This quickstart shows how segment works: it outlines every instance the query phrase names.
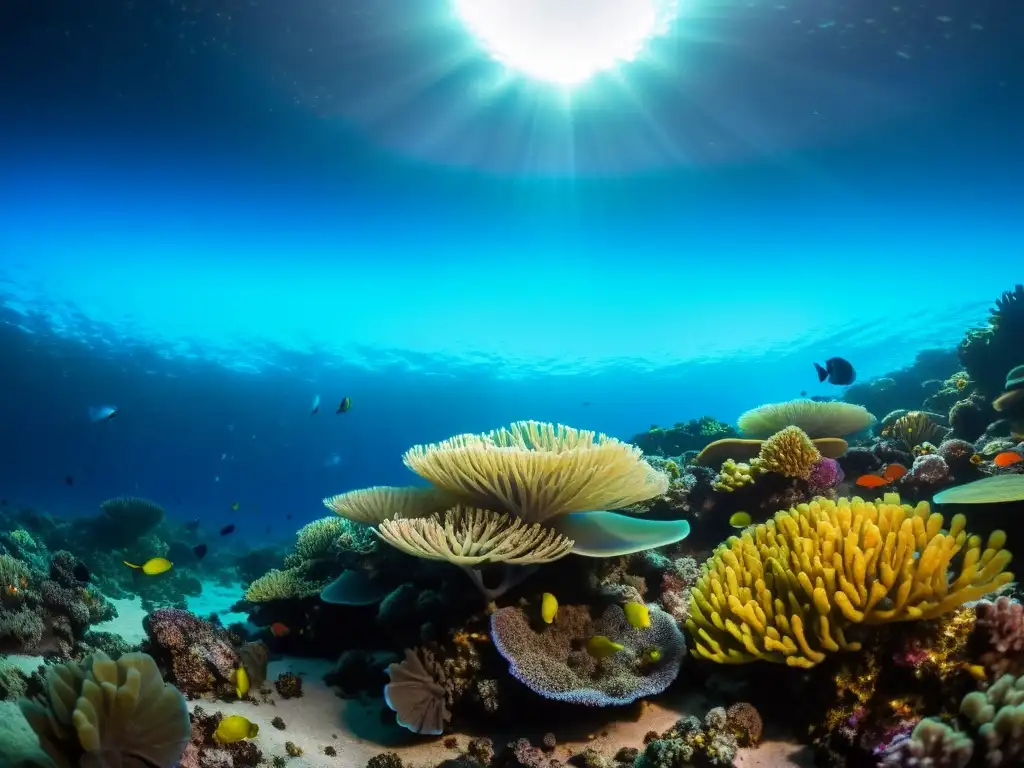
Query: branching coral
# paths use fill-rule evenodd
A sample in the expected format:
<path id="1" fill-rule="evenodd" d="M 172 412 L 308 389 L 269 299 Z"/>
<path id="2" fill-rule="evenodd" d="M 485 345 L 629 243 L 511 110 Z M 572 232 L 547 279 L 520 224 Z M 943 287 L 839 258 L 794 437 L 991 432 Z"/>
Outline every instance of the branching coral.
<path id="1" fill-rule="evenodd" d="M 888 494 L 883 502 L 871 503 L 859 499 L 819 500 L 777 513 L 774 518 L 727 540 L 704 565 L 698 583 L 691 591 L 691 613 L 686 625 L 695 642 L 694 654 L 722 663 L 744 663 L 760 659 L 808 668 L 823 660 L 827 652 L 859 649 L 860 643 L 847 639 L 846 630 L 852 625 L 936 618 L 1013 580 L 1005 570 L 1012 556 L 1003 548 L 1005 533 L 994 531 L 983 550 L 980 539 L 965 532 L 966 519 L 960 514 L 951 519 L 948 532 L 943 531 L 943 518 L 922 502 L 913 508 L 899 504 L 898 495 Z M 958 574 L 951 582 L 947 575 L 952 559 L 963 551 Z"/>
<path id="2" fill-rule="evenodd" d="M 843 437 L 863 430 L 875 424 L 875 417 L 861 406 L 840 401 L 820 402 L 807 399 L 799 399 L 780 403 L 766 404 L 748 411 L 741 415 L 737 422 L 740 432 L 747 438 L 764 439 L 790 426 L 800 427 L 810 438 Z"/>
<path id="3" fill-rule="evenodd" d="M 303 598 L 311 596 L 319 592 L 321 585 L 308 581 L 303 577 L 301 569 L 296 567 L 283 570 L 273 569 L 251 583 L 248 587 L 245 594 L 246 600 L 256 603 L 275 600 Z"/>
<path id="4" fill-rule="evenodd" d="M 346 521 L 339 517 L 326 517 L 309 522 L 297 531 L 293 552 L 286 557 L 285 562 L 286 567 L 293 567 L 310 560 L 314 560 L 329 555 L 333 547 L 346 528 Z"/>
<path id="5" fill-rule="evenodd" d="M 384 521 L 378 528 L 379 535 L 390 544 L 412 555 L 426 559 L 446 561 L 464 567 L 487 563 L 505 563 L 523 565 L 537 564 L 554 561 L 570 553 L 574 542 L 539 524 L 528 524 L 520 519 L 490 511 L 459 506 L 446 512 L 443 518 L 437 517 Z"/>
<path id="6" fill-rule="evenodd" d="M 501 608 L 492 614 L 491 633 L 495 648 L 509 661 L 511 674 L 534 691 L 547 698 L 591 706 L 622 705 L 664 691 L 677 676 L 685 650 L 685 641 L 674 619 L 655 606 L 649 606 L 651 625 L 643 629 L 634 628 L 626 619 L 622 608 L 616 605 L 608 607 L 600 618 L 593 620 L 586 606 L 560 606 L 556 621 L 538 630 L 533 629 L 526 613 L 518 607 Z M 594 635 L 602 635 L 623 646 L 622 650 L 599 661 L 590 656 L 582 646 Z"/>
<path id="7" fill-rule="evenodd" d="M 98 768 L 135 765 L 168 768 L 177 764 L 190 737 L 190 723 L 184 698 L 173 686 L 164 683 L 154 660 L 146 654 L 132 653 L 123 655 L 115 662 L 99 651 L 81 662 L 48 667 L 46 674 L 44 694 L 34 701 L 21 700 L 21 708 L 29 724 L 39 737 L 40 745 L 58 768 Z"/>
<path id="8" fill-rule="evenodd" d="M 759 468 L 789 477 L 808 479 L 822 456 L 805 432 L 798 427 L 792 426 L 781 430 L 767 439 L 762 446 L 757 464 Z"/>
<path id="9" fill-rule="evenodd" d="M 637 447 L 595 432 L 533 421 L 521 421 L 483 435 L 463 434 L 435 444 L 413 446 L 403 457 L 406 466 L 438 487 L 470 502 L 477 507 L 508 513 L 528 523 L 538 523 L 563 514 L 580 511 L 618 509 L 667 492 L 669 482 L 667 476 L 648 465 Z"/>

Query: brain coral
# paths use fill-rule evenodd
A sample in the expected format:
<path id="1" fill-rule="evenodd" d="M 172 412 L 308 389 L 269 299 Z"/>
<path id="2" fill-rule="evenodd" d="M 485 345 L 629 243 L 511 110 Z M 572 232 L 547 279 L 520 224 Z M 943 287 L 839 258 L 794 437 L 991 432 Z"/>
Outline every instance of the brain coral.
<path id="1" fill-rule="evenodd" d="M 594 621 L 586 606 L 561 605 L 555 621 L 537 631 L 533 628 L 527 614 L 519 607 L 506 607 L 493 612 L 491 621 L 492 639 L 497 650 L 509 661 L 511 674 L 534 691 L 550 699 L 591 706 L 623 705 L 664 691 L 676 677 L 686 650 L 684 638 L 673 617 L 654 606 L 649 606 L 651 625 L 645 629 L 638 629 L 628 624 L 621 606 L 609 606 L 601 617 Z M 624 646 L 623 650 L 601 661 L 593 659 L 582 646 L 593 635 L 604 635 Z M 661 652 L 658 661 L 650 661 L 648 653 L 654 650 Z"/>

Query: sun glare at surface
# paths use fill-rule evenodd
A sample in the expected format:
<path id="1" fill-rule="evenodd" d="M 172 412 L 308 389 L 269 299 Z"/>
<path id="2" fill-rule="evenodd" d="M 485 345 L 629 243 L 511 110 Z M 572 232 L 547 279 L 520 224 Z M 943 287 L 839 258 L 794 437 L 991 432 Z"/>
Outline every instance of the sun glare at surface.
<path id="1" fill-rule="evenodd" d="M 677 15 L 678 0 L 452 0 L 457 14 L 463 23 L 495 60 L 534 79 L 565 85 L 577 85 L 598 72 L 632 60 L 642 51 L 651 38 L 664 33 Z"/>

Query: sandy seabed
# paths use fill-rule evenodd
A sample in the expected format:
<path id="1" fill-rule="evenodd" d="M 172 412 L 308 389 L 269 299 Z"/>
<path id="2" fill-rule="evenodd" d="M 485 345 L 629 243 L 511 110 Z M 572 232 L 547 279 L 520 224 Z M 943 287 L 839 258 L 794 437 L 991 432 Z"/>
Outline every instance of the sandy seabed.
<path id="1" fill-rule="evenodd" d="M 431 768 L 458 755 L 472 737 L 454 733 L 456 748 L 444 747 L 444 737 L 422 738 L 382 721 L 382 699 L 344 699 L 322 680 L 333 667 L 333 661 L 286 656 L 269 664 L 266 688 L 282 673 L 291 672 L 302 677 L 304 696 L 285 700 L 274 691 L 266 700 L 229 702 L 198 700 L 189 703 L 190 710 L 201 706 L 207 713 L 241 714 L 260 727 L 256 742 L 267 759 L 286 755 L 285 743 L 289 741 L 302 750 L 303 756 L 287 760 L 290 768 L 362 768 L 370 758 L 384 751 L 398 752 L 407 768 Z M 582 709 L 574 721 L 550 726 L 559 744 L 552 756 L 563 760 L 589 746 L 611 757 L 623 746 L 642 747 L 645 733 L 665 731 L 687 713 L 702 717 L 713 704 L 697 693 L 682 692 L 624 710 Z M 768 737 L 758 748 L 742 750 L 735 764 L 741 768 L 802 768 L 814 765 L 809 752 L 797 744 Z M 189 600 L 189 609 L 201 617 L 217 613 L 225 624 L 246 619 L 245 614 L 231 614 L 227 609 L 240 595 L 240 589 L 206 583 L 202 597 Z M 146 614 L 138 599 L 113 600 L 119 617 L 92 628 L 121 635 L 128 642 L 135 645 L 145 639 L 142 621 Z M 539 745 L 543 732 L 524 731 L 518 732 L 480 732 L 472 736 L 487 736 L 497 745 L 524 737 Z M 30 673 L 43 661 L 39 657 L 6 657 Z M 14 708 L 7 728 L 20 731 L 28 727 Z M 282 719 L 286 727 L 281 731 L 271 724 L 275 716 Z M 329 757 L 323 749 L 332 745 L 337 755 Z M 256 700 L 264 698 L 254 690 Z"/>

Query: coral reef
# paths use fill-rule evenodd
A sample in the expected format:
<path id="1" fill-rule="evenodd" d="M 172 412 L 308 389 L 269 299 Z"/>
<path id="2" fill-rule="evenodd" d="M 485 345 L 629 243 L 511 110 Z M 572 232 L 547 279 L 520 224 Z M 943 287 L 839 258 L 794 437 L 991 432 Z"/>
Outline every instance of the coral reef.
<path id="1" fill-rule="evenodd" d="M 744 663 L 761 659 L 806 668 L 822 662 L 828 652 L 861 649 L 861 643 L 846 636 L 852 625 L 926 619 L 941 616 L 965 602 L 978 599 L 1012 580 L 1012 574 L 1004 571 L 1011 557 L 1002 547 L 1006 536 L 1000 530 L 992 534 L 985 549 L 965 532 L 966 518 L 957 514 L 950 523 L 948 532 L 942 531 L 943 520 L 924 503 L 910 508 L 893 495 L 876 504 L 859 499 L 819 500 L 777 513 L 774 519 L 729 539 L 705 564 L 697 584 L 691 591 L 693 600 L 686 626 L 695 641 L 694 654 L 722 663 Z M 945 575 L 952 559 L 962 550 L 966 551 L 958 575 L 951 582 Z"/>
<path id="2" fill-rule="evenodd" d="M 148 638 L 145 648 L 157 662 L 167 679 L 186 695 L 192 697 L 211 692 L 233 699 L 236 685 L 236 671 L 241 663 L 235 644 L 237 640 L 227 632 L 184 610 L 166 608 L 154 611 L 145 618 L 144 625 Z"/>

